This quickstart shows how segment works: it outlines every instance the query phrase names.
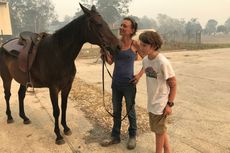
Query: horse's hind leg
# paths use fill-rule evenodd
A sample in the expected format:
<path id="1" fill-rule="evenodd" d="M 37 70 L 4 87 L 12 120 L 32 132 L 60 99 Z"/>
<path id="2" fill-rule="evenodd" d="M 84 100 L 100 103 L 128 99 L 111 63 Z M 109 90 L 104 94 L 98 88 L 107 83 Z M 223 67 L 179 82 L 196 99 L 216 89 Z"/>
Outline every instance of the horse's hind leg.
<path id="1" fill-rule="evenodd" d="M 24 108 L 24 100 L 26 91 L 26 87 L 22 85 L 21 84 L 18 92 L 19 104 L 19 116 L 24 120 L 24 124 L 30 124 L 31 122 L 27 116 L 25 115 Z"/>
<path id="2" fill-rule="evenodd" d="M 70 86 L 62 90 L 61 93 L 62 102 L 61 104 L 62 114 L 61 123 L 64 129 L 64 134 L 67 135 L 71 135 L 72 133 L 69 127 L 67 126 L 66 121 L 66 111 L 67 107 L 68 97 L 71 87 L 71 84 Z"/>
<path id="3" fill-rule="evenodd" d="M 11 86 L 12 78 L 10 77 L 6 79 L 7 78 L 2 77 L 4 90 L 6 105 L 6 111 L 7 119 L 7 123 L 12 123 L 14 121 L 12 115 L 11 116 L 10 101 L 11 94 L 10 90 Z"/>

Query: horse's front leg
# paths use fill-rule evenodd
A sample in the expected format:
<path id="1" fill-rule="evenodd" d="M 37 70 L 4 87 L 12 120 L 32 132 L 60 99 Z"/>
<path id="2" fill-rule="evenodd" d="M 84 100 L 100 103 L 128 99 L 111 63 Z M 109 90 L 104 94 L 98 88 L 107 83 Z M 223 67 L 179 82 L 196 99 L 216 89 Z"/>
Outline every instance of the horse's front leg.
<path id="1" fill-rule="evenodd" d="M 60 133 L 59 124 L 59 120 L 58 122 L 59 118 L 60 110 L 58 104 L 58 96 L 59 90 L 56 88 L 49 88 L 50 96 L 53 108 L 53 114 L 55 121 L 55 126 L 54 131 L 57 137 L 56 140 L 56 144 L 61 145 L 59 144 L 64 144 L 65 142 L 63 138 Z"/>
<path id="2" fill-rule="evenodd" d="M 25 115 L 24 108 L 24 100 L 26 91 L 26 87 L 22 85 L 21 84 L 18 92 L 19 104 L 19 116 L 24 120 L 24 124 L 30 124 L 31 122 L 27 116 Z"/>
<path id="3" fill-rule="evenodd" d="M 69 85 L 61 91 L 61 95 L 62 101 L 61 105 L 62 113 L 61 123 L 64 129 L 64 134 L 66 135 L 70 135 L 72 134 L 71 129 L 67 126 L 66 121 L 66 113 L 68 98 L 69 93 L 71 89 L 72 83 L 71 81 L 70 85 Z"/>

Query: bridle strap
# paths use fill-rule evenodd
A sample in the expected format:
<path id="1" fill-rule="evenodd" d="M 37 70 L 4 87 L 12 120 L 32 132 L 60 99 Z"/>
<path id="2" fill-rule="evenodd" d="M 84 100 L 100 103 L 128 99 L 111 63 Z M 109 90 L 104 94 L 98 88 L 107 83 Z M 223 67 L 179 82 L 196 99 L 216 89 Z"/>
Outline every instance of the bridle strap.
<path id="1" fill-rule="evenodd" d="M 88 19 L 87 24 L 89 31 L 90 31 L 94 32 L 97 36 L 100 42 L 100 47 L 104 50 L 108 50 L 108 49 L 105 43 L 104 42 L 103 35 L 99 32 L 101 31 L 95 31 L 95 29 L 91 27 L 93 26 L 90 24 L 93 24 L 91 20 L 93 20 L 91 19 L 97 15 L 92 15 L 94 16 L 88 17 L 87 21 Z"/>

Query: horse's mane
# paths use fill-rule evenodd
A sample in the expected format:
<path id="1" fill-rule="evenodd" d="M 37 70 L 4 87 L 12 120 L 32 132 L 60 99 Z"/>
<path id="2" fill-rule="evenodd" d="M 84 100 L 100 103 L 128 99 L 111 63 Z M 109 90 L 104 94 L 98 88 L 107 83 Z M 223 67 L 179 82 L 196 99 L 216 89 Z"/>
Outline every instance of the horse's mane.
<path id="1" fill-rule="evenodd" d="M 85 16 L 86 15 L 82 15 L 78 17 L 63 27 L 54 32 L 53 36 L 55 36 L 53 37 L 59 41 L 65 41 L 66 38 L 70 38 L 74 39 L 75 36 L 76 38 L 77 33 L 78 35 L 80 31 L 79 31 L 82 26 L 82 21 L 84 20 Z"/>

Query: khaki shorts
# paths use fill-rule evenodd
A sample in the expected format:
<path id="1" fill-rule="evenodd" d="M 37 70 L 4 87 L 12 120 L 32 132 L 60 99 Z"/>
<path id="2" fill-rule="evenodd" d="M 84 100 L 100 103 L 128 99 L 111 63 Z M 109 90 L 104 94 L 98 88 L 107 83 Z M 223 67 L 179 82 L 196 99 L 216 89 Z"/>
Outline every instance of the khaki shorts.
<path id="1" fill-rule="evenodd" d="M 166 131 L 167 131 L 166 121 L 167 117 L 167 116 L 163 114 L 161 115 L 156 115 L 149 112 L 149 122 L 151 131 L 156 133 L 157 134 L 161 134 L 165 132 Z"/>

